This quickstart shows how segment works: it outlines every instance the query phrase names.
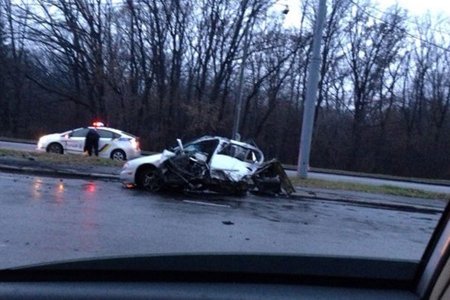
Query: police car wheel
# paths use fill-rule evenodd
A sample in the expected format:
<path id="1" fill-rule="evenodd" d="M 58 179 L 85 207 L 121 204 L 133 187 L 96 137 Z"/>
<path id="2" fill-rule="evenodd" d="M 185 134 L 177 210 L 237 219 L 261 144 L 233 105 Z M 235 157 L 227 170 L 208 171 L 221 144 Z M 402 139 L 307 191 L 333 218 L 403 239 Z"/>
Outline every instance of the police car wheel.
<path id="1" fill-rule="evenodd" d="M 47 152 L 52 153 L 63 154 L 63 148 L 60 144 L 56 143 L 52 143 L 46 148 Z"/>
<path id="2" fill-rule="evenodd" d="M 122 161 L 126 160 L 126 155 L 124 151 L 120 150 L 114 150 L 111 154 L 111 159 L 116 160 Z"/>

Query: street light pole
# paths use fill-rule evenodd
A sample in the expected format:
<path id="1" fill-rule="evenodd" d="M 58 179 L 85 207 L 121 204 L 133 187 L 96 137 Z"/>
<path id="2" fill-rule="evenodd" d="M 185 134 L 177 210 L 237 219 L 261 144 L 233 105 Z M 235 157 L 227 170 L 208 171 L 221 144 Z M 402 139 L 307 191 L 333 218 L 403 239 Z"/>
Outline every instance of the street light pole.
<path id="1" fill-rule="evenodd" d="M 244 73 L 245 65 L 248 53 L 248 27 L 246 27 L 244 32 L 243 53 L 242 61 L 240 66 L 239 75 L 239 83 L 237 97 L 237 101 L 235 109 L 234 120 L 232 135 L 232 139 L 240 141 L 239 129 L 240 125 L 241 112 L 243 93 L 243 89 Z"/>
<path id="2" fill-rule="evenodd" d="M 298 161 L 297 171 L 300 178 L 306 179 L 308 174 L 313 126 L 314 120 L 315 103 L 316 101 L 319 77 L 319 72 L 321 61 L 321 45 L 322 35 L 326 13 L 326 0 L 319 0 L 318 9 L 318 13 L 315 21 L 312 51 L 312 56 L 308 74 L 308 80 L 306 90 L 306 96 L 304 106 L 303 118 Z"/>

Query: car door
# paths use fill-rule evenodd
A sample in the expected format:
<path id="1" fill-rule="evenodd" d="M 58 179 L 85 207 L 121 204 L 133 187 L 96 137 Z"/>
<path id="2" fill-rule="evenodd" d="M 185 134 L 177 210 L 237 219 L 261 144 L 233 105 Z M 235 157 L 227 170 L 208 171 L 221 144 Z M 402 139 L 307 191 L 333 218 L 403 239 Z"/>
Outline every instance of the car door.
<path id="1" fill-rule="evenodd" d="M 79 154 L 83 153 L 84 151 L 85 138 L 89 128 L 80 128 L 74 130 L 68 134 L 65 138 L 65 148 L 67 152 Z"/>
<path id="2" fill-rule="evenodd" d="M 230 178 L 235 181 L 240 181 L 244 177 L 254 172 L 256 167 L 255 163 L 251 159 L 254 155 L 252 150 L 235 144 L 227 143 L 222 145 L 222 147 L 212 158 L 210 167 L 212 175 L 216 172 L 224 172 Z"/>
<path id="3" fill-rule="evenodd" d="M 119 137 L 119 135 L 115 133 L 105 129 L 97 129 L 97 133 L 98 132 L 100 136 L 99 143 L 99 155 L 104 156 L 108 156 L 109 151 L 111 150 L 111 146 L 114 141 L 114 139 Z"/>

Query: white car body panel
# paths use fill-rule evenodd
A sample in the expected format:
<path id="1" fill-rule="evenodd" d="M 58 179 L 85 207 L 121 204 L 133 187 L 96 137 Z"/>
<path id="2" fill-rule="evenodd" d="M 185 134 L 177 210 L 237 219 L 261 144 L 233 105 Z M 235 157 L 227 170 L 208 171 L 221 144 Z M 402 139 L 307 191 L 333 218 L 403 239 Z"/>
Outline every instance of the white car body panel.
<path id="1" fill-rule="evenodd" d="M 220 154 L 214 154 L 211 160 L 210 170 L 211 172 L 211 176 L 214 177 L 216 171 L 220 171 L 226 174 L 230 180 L 237 182 L 241 181 L 244 177 L 253 174 L 252 170 L 248 168 L 248 164 L 237 159 L 232 157 Z"/>
<path id="2" fill-rule="evenodd" d="M 150 164 L 156 167 L 159 167 L 162 161 L 163 153 L 151 155 L 138 158 L 128 161 L 124 166 L 120 174 L 120 180 L 126 185 L 135 183 L 136 172 L 139 166 L 146 165 Z M 164 160 L 168 158 L 167 155 Z"/>

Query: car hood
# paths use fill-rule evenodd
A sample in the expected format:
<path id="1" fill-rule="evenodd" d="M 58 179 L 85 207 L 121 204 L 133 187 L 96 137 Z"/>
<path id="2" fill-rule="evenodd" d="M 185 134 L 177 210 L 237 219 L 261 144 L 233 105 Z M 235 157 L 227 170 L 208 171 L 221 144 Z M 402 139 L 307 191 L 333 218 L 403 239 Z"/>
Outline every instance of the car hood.
<path id="1" fill-rule="evenodd" d="M 47 134 L 40 137 L 42 138 L 53 138 L 60 137 L 64 134 L 60 133 L 50 133 L 52 134 Z"/>
<path id="2" fill-rule="evenodd" d="M 155 154 L 134 159 L 129 161 L 128 164 L 130 166 L 136 166 L 144 164 L 151 164 L 156 166 L 157 168 L 164 161 L 168 158 L 173 156 L 175 155 L 174 153 L 167 150 L 165 150 L 161 153 Z"/>
<path id="3" fill-rule="evenodd" d="M 60 138 L 62 135 L 62 133 L 52 133 L 54 134 L 50 134 L 42 136 L 39 138 L 42 139 L 48 140 L 51 139 Z"/>

